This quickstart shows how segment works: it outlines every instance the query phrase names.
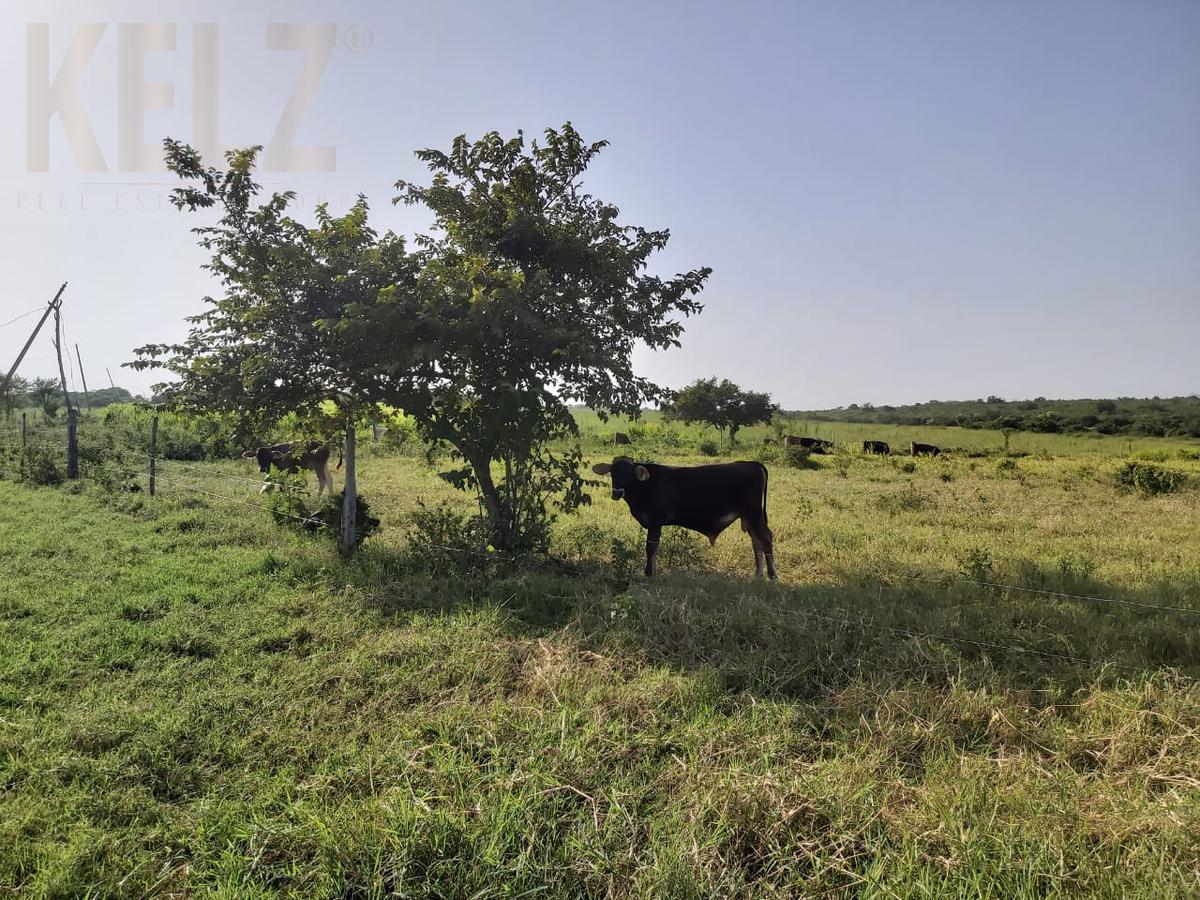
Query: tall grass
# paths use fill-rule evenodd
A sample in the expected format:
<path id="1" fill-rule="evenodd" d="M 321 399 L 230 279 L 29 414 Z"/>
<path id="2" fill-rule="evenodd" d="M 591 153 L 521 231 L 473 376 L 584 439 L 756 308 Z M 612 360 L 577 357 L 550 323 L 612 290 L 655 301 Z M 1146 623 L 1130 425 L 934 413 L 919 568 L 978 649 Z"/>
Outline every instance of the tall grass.
<path id="1" fill-rule="evenodd" d="M 823 459 L 814 470 L 772 466 L 770 508 L 782 583 L 754 582 L 748 539 L 733 527 L 716 544 L 667 528 L 658 579 L 636 576 L 644 533 L 604 489 L 584 512 L 555 523 L 553 560 L 459 567 L 421 545 L 407 522 L 418 503 L 473 509 L 418 457 L 363 455 L 358 482 L 384 527 L 347 566 L 326 542 L 273 524 L 268 515 L 189 490 L 188 483 L 257 503 L 247 464 L 227 462 L 178 471 L 157 497 L 95 486 L 34 489 L 0 480 L 0 891 L 22 896 L 814 896 L 1194 896 L 1200 888 L 1200 615 L 1145 606 L 1200 609 L 1200 490 L 1149 496 L 1117 484 L 1118 460 L 1056 452 L 1001 472 L 993 459 Z M 659 449 L 666 461 L 708 460 Z M 1040 595 L 965 580 L 1058 592 Z"/>

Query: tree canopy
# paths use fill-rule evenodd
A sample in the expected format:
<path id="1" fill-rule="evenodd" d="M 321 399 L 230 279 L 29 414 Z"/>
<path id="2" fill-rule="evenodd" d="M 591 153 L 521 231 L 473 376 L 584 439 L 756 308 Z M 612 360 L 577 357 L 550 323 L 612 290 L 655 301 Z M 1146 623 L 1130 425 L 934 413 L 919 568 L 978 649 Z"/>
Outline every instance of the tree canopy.
<path id="1" fill-rule="evenodd" d="M 695 381 L 676 393 L 670 403 L 664 407 L 664 418 L 706 424 L 728 433 L 731 443 L 735 440 L 737 431 L 741 428 L 760 423 L 769 423 L 779 410 L 778 405 L 772 402 L 769 394 L 743 390 L 730 380 L 713 377 Z"/>

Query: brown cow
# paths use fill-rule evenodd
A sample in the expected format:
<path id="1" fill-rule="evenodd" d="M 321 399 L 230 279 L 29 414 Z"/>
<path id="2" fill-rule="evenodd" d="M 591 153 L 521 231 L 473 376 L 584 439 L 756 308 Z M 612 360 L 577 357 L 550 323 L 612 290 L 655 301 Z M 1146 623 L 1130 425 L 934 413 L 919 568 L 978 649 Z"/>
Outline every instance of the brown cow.
<path id="1" fill-rule="evenodd" d="M 331 451 L 328 444 L 314 440 L 301 445 L 290 442 L 285 442 L 248 451 L 243 454 L 243 459 L 256 459 L 261 472 L 266 476 L 273 468 L 295 474 L 302 469 L 310 470 L 316 474 L 319 484 L 317 498 L 327 488 L 332 495 L 333 489 L 333 479 L 328 469 L 328 463 Z M 269 491 L 273 486 L 271 482 L 265 481 L 259 493 Z M 341 468 L 343 460 L 340 451 L 336 470 Z"/>
<path id="2" fill-rule="evenodd" d="M 862 445 L 864 453 L 868 453 L 882 455 L 890 455 L 890 447 L 888 443 L 884 441 L 874 440 L 864 440 Z"/>
<path id="3" fill-rule="evenodd" d="M 930 444 L 912 441 L 911 444 L 911 455 L 915 457 L 927 455 L 937 457 L 941 451 L 940 447 Z"/>

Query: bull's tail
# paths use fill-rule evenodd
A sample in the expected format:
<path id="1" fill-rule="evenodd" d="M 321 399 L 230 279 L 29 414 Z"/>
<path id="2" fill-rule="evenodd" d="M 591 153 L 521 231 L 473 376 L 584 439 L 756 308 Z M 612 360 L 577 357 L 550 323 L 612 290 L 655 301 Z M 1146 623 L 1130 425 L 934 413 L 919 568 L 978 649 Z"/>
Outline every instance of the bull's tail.
<path id="1" fill-rule="evenodd" d="M 767 525 L 767 495 L 769 472 L 766 466 L 759 463 L 763 473 L 762 488 L 762 504 L 763 524 Z"/>
<path id="2" fill-rule="evenodd" d="M 338 446 L 339 454 L 339 458 L 334 470 L 341 470 L 343 463 L 343 449 L 341 444 L 339 442 Z"/>

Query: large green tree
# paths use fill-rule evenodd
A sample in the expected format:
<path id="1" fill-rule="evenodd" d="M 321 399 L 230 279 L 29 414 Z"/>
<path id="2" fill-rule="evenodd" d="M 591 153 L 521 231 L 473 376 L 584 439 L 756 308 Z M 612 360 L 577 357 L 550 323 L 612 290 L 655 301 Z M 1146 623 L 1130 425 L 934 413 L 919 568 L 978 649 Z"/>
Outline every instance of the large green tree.
<path id="1" fill-rule="evenodd" d="M 28 396 L 41 410 L 46 421 L 50 422 L 54 420 L 62 403 L 63 396 L 59 380 L 51 378 L 39 378 L 34 379 L 28 390 Z"/>
<path id="2" fill-rule="evenodd" d="M 773 403 L 768 393 L 746 391 L 727 379 L 712 378 L 699 379 L 680 390 L 664 408 L 664 418 L 706 424 L 728 433 L 731 445 L 735 440 L 738 429 L 760 423 L 769 423 L 779 410 L 778 405 Z"/>
<path id="3" fill-rule="evenodd" d="M 643 405 L 663 399 L 665 390 L 633 372 L 632 352 L 640 344 L 657 349 L 678 345 L 683 317 L 701 309 L 696 297 L 711 271 L 704 267 L 665 279 L 646 270 L 652 257 L 667 244 L 669 233 L 620 223 L 617 207 L 584 191 L 580 179 L 606 142 L 586 143 L 569 123 L 528 144 L 521 133 L 507 140 L 492 132 L 473 142 L 460 135 L 446 152 L 430 149 L 417 153 L 433 173 L 429 185 L 398 182 L 399 202 L 427 207 L 434 215 L 433 233 L 416 241 L 420 267 L 415 325 L 401 318 L 376 331 L 380 337 L 416 333 L 421 343 L 415 367 L 394 369 L 397 393 L 430 439 L 448 443 L 466 464 L 448 477 L 462 485 L 478 487 L 496 544 L 521 549 L 540 541 L 538 512 L 552 496 L 566 509 L 586 500 L 578 475 L 579 449 L 556 458 L 550 451 L 550 441 L 577 433 L 568 404 L 582 403 L 600 411 L 636 415 Z M 385 317 L 409 315 L 395 307 L 381 310 Z"/>

